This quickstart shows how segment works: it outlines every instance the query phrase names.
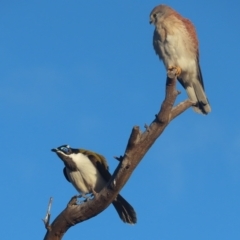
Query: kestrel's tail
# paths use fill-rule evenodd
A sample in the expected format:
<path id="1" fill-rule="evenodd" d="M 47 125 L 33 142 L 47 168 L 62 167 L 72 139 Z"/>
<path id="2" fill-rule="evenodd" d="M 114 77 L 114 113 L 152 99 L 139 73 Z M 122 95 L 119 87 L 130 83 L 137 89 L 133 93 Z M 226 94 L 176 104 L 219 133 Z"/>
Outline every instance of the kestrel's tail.
<path id="1" fill-rule="evenodd" d="M 190 82 L 189 80 L 187 86 L 182 79 L 178 79 L 179 81 L 186 90 L 188 95 L 189 99 L 195 103 L 194 107 L 193 105 L 193 110 L 198 113 L 207 114 L 212 111 L 208 100 L 204 90 L 204 85 L 200 67 L 199 65 L 199 61 L 197 61 L 197 76 L 192 78 Z"/>
<path id="2" fill-rule="evenodd" d="M 131 224 L 135 224 L 137 220 L 136 215 L 136 213 L 131 205 L 120 195 L 117 196 L 117 197 L 112 203 L 114 206 L 119 215 L 123 222 Z"/>
<path id="3" fill-rule="evenodd" d="M 188 96 L 190 100 L 196 103 L 193 107 L 193 110 L 198 113 L 207 114 L 210 112 L 211 112 L 211 108 L 202 85 L 198 80 L 194 80 L 196 81 L 193 81 L 191 86 L 187 86 L 186 89 Z"/>

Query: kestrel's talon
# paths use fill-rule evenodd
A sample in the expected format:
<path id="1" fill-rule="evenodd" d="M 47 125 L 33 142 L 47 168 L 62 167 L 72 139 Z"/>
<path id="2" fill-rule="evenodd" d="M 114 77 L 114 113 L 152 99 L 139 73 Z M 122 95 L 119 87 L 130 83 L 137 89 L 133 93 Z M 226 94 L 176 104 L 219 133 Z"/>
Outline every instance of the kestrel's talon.
<path id="1" fill-rule="evenodd" d="M 174 70 L 175 76 L 179 76 L 180 75 L 182 71 L 180 67 L 176 66 L 170 66 L 169 68 L 168 66 L 168 71 L 173 72 Z"/>
<path id="2" fill-rule="evenodd" d="M 181 76 L 180 75 L 182 71 L 183 70 L 179 67 L 177 67 L 176 66 L 177 76 Z"/>

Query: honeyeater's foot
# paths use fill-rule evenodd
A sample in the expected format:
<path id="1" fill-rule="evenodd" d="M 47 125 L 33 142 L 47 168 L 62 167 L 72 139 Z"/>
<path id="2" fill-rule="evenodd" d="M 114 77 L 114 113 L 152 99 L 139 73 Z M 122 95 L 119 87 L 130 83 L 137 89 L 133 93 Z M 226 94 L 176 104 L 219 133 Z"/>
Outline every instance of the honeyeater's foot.
<path id="1" fill-rule="evenodd" d="M 169 66 L 168 69 L 168 71 L 172 72 L 173 70 L 175 74 L 177 77 L 181 74 L 182 71 L 180 67 L 176 66 Z"/>
<path id="2" fill-rule="evenodd" d="M 92 188 L 91 187 L 91 192 L 95 198 L 97 197 L 98 193 Z"/>

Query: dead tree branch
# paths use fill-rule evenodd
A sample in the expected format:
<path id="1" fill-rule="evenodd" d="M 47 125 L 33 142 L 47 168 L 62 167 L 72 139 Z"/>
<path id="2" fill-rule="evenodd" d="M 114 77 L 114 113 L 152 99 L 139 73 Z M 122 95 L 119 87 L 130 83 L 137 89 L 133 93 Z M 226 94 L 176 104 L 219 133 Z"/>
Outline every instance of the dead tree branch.
<path id="1" fill-rule="evenodd" d="M 191 101 L 187 100 L 173 107 L 176 98 L 179 93 L 176 89 L 176 78 L 174 72 L 168 72 L 168 75 L 166 83 L 166 95 L 159 112 L 153 121 L 149 126 L 145 126 L 146 130 L 142 133 L 138 126 L 133 127 L 125 152 L 124 156 L 118 157 L 119 164 L 107 185 L 95 198 L 81 204 L 77 204 L 77 197 L 73 197 L 69 202 L 67 206 L 56 218 L 50 226 L 48 222 L 47 232 L 43 240 L 57 240 L 61 239 L 66 231 L 71 227 L 76 224 L 96 216 L 109 206 L 126 183 L 130 177 L 132 173 L 149 149 L 171 121 L 187 109 L 192 105 Z"/>

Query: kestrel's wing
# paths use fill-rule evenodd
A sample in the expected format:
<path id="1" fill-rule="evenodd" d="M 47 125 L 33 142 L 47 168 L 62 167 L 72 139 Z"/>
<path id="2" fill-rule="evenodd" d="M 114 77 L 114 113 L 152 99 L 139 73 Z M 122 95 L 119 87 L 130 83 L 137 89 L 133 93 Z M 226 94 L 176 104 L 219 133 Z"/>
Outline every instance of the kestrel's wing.
<path id="1" fill-rule="evenodd" d="M 204 84 L 202 75 L 200 66 L 199 61 L 199 55 L 197 52 L 197 71 L 198 75 L 197 73 L 198 79 L 198 80 L 201 84 L 204 91 Z"/>

